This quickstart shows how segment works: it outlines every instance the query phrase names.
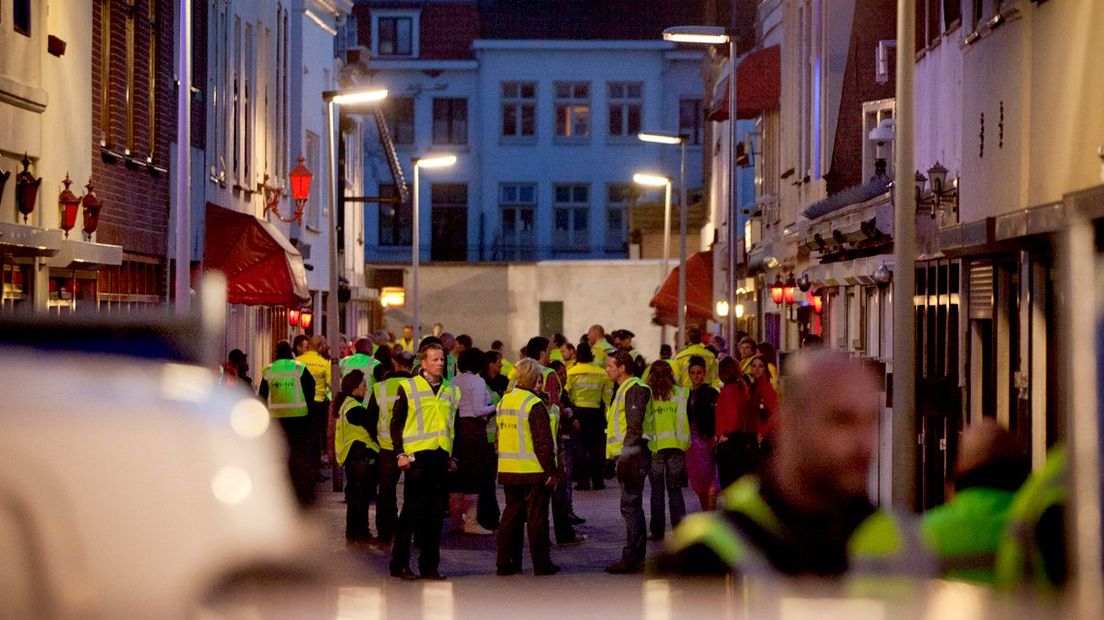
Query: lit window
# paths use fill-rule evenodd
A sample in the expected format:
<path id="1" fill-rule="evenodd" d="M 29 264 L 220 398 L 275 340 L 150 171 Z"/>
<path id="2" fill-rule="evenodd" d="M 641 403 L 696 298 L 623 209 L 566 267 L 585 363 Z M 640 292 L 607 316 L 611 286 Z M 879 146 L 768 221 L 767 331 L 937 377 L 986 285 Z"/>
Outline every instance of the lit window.
<path id="1" fill-rule="evenodd" d="M 590 117 L 589 82 L 555 82 L 555 98 L 556 132 L 557 137 L 567 139 L 576 139 L 582 141 L 589 137 Z"/>

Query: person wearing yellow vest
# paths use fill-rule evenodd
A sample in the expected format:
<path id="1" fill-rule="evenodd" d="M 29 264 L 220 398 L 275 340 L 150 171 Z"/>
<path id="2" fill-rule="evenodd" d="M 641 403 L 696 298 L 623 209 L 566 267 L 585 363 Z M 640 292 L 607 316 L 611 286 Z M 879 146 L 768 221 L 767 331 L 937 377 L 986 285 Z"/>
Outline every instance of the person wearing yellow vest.
<path id="1" fill-rule="evenodd" d="M 322 478 L 320 472 L 322 451 L 329 453 L 329 428 L 333 427 L 328 422 L 329 398 L 329 385 L 331 369 L 331 361 L 322 354 L 328 349 L 325 337 L 317 334 L 310 337 L 304 344 L 304 352 L 295 359 L 306 365 L 315 382 L 314 398 L 308 398 L 308 403 L 311 433 L 310 444 L 309 443 L 311 464 L 314 469 L 316 478 Z"/>
<path id="2" fill-rule="evenodd" d="M 604 410 L 612 400 L 613 384 L 604 368 L 595 364 L 591 347 L 582 342 L 575 351 L 577 362 L 568 369 L 566 386 L 569 397 L 574 405 L 575 417 L 580 423 L 582 448 L 580 462 L 575 467 L 578 490 L 604 489 L 605 441 L 605 417 Z"/>
<path id="3" fill-rule="evenodd" d="M 402 329 L 402 337 L 396 341 L 401 346 L 403 350 L 407 351 L 413 354 L 417 354 L 412 325 L 404 325 Z"/>
<path id="4" fill-rule="evenodd" d="M 275 361 L 262 371 L 258 395 L 267 404 L 271 417 L 279 421 L 288 445 L 288 471 L 299 505 L 306 508 L 315 502 L 315 480 L 318 471 L 311 466 L 309 444 L 311 436 L 310 421 L 308 414 L 308 395 L 314 394 L 314 379 L 305 365 L 293 359 L 292 345 L 286 341 L 278 341 L 275 351 Z"/>
<path id="5" fill-rule="evenodd" d="M 653 456 L 649 476 L 651 483 L 650 505 L 651 509 L 650 531 L 652 540 L 663 540 L 665 531 L 665 515 L 664 496 L 666 492 L 670 506 L 670 517 L 672 528 L 677 527 L 686 514 L 685 502 L 682 493 L 682 481 L 685 476 L 685 455 L 690 442 L 690 431 L 687 411 L 689 390 L 676 385 L 670 365 L 664 360 L 652 363 L 647 383 L 653 397 L 648 401 L 649 413 L 645 418 L 647 426 L 645 430 Z"/>
<path id="6" fill-rule="evenodd" d="M 342 378 L 357 368 L 363 372 L 368 383 L 368 392 L 371 393 L 375 380 L 376 369 L 379 363 L 371 354 L 373 344 L 368 338 L 357 338 L 353 345 L 353 353 L 340 359 L 339 367 Z"/>
<path id="7" fill-rule="evenodd" d="M 551 560 L 548 516 L 552 490 L 560 478 L 555 455 L 555 435 L 558 421 L 538 395 L 543 369 L 535 359 L 523 359 L 516 366 L 515 384 L 498 405 L 496 415 L 497 431 L 498 478 L 504 489 L 506 501 L 497 534 L 497 574 L 501 576 L 519 574 L 522 569 L 523 526 L 529 538 L 530 553 L 535 575 L 552 575 L 560 570 Z"/>
<path id="8" fill-rule="evenodd" d="M 605 367 L 607 356 L 613 353 L 616 349 L 606 338 L 604 327 L 598 323 L 590 327 L 587 332 L 586 338 L 594 356 L 595 364 L 601 367 Z"/>
<path id="9" fill-rule="evenodd" d="M 689 367 L 689 359 L 694 356 L 701 356 L 706 362 L 706 382 L 711 385 L 718 386 L 718 364 L 715 354 L 702 344 L 703 336 L 701 328 L 694 326 L 687 328 L 687 340 L 689 344 L 676 354 L 672 362 L 672 368 L 675 374 L 678 385 L 688 388 L 692 386 L 688 373 Z"/>
<path id="10" fill-rule="evenodd" d="M 1058 588 L 1066 584 L 1070 576 L 1067 535 L 1065 522 L 1070 492 L 1068 487 L 1069 461 L 1065 447 L 1060 444 L 1050 449 L 1043 467 L 1033 472 L 1021 489 L 1016 494 L 1009 509 L 1007 525 L 996 553 L 995 582 L 1000 589 L 1011 589 L 1025 585 L 1034 586 L 1044 591 Z"/>
<path id="11" fill-rule="evenodd" d="M 570 342 L 565 341 L 564 344 L 559 347 L 560 357 L 564 364 L 565 368 L 569 369 L 576 364 L 576 346 Z"/>
<path id="12" fill-rule="evenodd" d="M 744 335 L 739 341 L 737 346 L 738 358 L 741 372 L 750 380 L 751 378 L 751 371 L 750 367 L 751 363 L 757 354 L 757 349 L 756 342 L 749 336 Z"/>
<path id="13" fill-rule="evenodd" d="M 650 466 L 650 452 L 644 431 L 648 424 L 647 417 L 648 403 L 651 398 L 650 388 L 631 373 L 635 363 L 626 351 L 616 351 L 608 356 L 606 363 L 607 376 L 618 386 L 611 406 L 606 413 L 606 458 L 615 462 L 614 467 L 616 477 L 621 487 L 621 512 L 626 522 L 627 540 L 620 559 L 606 567 L 606 572 L 615 574 L 638 573 L 643 571 L 646 552 L 646 526 L 642 500 L 644 481 Z"/>
<path id="14" fill-rule="evenodd" d="M 376 516 L 377 540 L 382 546 L 392 542 L 398 517 L 397 500 L 397 486 L 401 473 L 397 463 L 397 456 L 391 436 L 390 424 L 393 416 L 393 409 L 402 385 L 408 385 L 408 393 L 413 391 L 414 387 L 410 385 L 414 358 L 414 353 L 403 350 L 393 356 L 392 361 L 393 366 L 380 382 L 376 383 L 366 407 L 371 418 L 377 419 L 377 437 L 380 447 L 378 459 L 378 489 L 376 503 Z"/>
<path id="15" fill-rule="evenodd" d="M 849 573 L 885 576 L 927 577 L 935 573 L 935 561 L 923 547 L 917 527 L 874 506 L 867 496 L 868 475 L 878 437 L 878 382 L 860 362 L 838 354 L 816 353 L 797 359 L 780 412 L 774 448 L 760 475 L 748 474 L 723 491 L 720 501 L 723 513 L 706 512 L 689 515 L 676 528 L 658 565 L 661 571 L 688 574 L 756 573 L 816 576 L 837 576 Z"/>
<path id="16" fill-rule="evenodd" d="M 379 449 L 377 438 L 377 421 L 364 406 L 363 400 L 368 391 L 368 383 L 364 372 L 359 369 L 353 369 L 342 378 L 340 391 L 332 402 L 333 415 L 336 419 L 334 448 L 337 462 L 345 472 L 346 524 L 346 544 L 354 546 L 366 545 L 373 541 L 369 521 L 369 505 L 374 494 L 374 471 Z"/>
<path id="17" fill-rule="evenodd" d="M 390 432 L 399 468 L 405 472 L 404 501 L 393 543 L 389 568 L 391 576 L 406 580 L 421 579 L 441 580 L 445 577 L 438 572 L 440 558 L 440 539 L 446 505 L 446 477 L 456 470 L 456 460 L 452 458 L 455 420 L 459 402 L 459 391 L 443 377 L 445 369 L 445 350 L 438 344 L 432 342 L 423 346 L 420 352 L 420 370 L 410 383 L 401 384 L 392 412 Z M 415 575 L 410 568 L 412 538 L 419 548 L 419 575 Z"/>

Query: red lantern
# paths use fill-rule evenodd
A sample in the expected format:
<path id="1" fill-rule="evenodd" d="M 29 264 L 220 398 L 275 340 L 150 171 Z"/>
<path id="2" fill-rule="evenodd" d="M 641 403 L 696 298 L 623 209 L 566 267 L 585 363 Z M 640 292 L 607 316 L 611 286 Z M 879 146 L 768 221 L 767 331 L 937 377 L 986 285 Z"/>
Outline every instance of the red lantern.
<path id="1" fill-rule="evenodd" d="M 75 226 L 78 209 L 81 203 L 81 199 L 74 195 L 69 188 L 72 183 L 67 172 L 67 177 L 63 180 L 64 189 L 60 194 L 58 199 L 59 209 L 59 226 L 65 233 L 65 237 L 68 238 L 69 231 Z"/>
<path id="2" fill-rule="evenodd" d="M 311 325 L 313 317 L 311 311 L 302 311 L 300 315 L 299 320 L 301 328 L 305 331 L 309 329 Z"/>
<path id="3" fill-rule="evenodd" d="M 288 312 L 288 318 L 289 326 L 294 327 L 298 325 L 300 321 L 300 310 L 292 308 Z"/>
<path id="4" fill-rule="evenodd" d="M 82 200 L 83 214 L 83 225 L 82 229 L 87 240 L 91 239 L 92 234 L 94 234 L 98 227 L 99 215 L 103 205 L 95 194 L 91 179 L 86 186 L 86 192 Z"/>
<path id="5" fill-rule="evenodd" d="M 300 155 L 297 164 L 289 174 L 293 199 L 297 201 L 306 201 L 309 197 L 310 188 L 313 176 L 312 172 L 304 165 L 304 157 Z"/>
<path id="6" fill-rule="evenodd" d="M 792 273 L 791 273 L 785 283 L 784 288 L 784 299 L 787 304 L 793 304 L 795 301 L 795 294 L 797 287 L 796 281 Z"/>
<path id="7" fill-rule="evenodd" d="M 818 290 L 812 297 L 812 302 L 815 313 L 819 315 L 823 312 L 823 295 L 822 291 Z"/>
<path id="8" fill-rule="evenodd" d="M 784 285 L 781 280 L 780 276 L 776 276 L 776 279 L 770 288 L 771 298 L 775 304 L 780 304 L 783 302 L 784 294 Z"/>

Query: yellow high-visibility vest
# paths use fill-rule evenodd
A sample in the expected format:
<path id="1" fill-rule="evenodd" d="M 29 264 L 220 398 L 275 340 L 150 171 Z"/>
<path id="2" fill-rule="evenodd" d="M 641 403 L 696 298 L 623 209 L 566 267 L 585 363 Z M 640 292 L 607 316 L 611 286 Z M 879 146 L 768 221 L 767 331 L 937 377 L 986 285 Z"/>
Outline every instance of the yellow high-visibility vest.
<path id="1" fill-rule="evenodd" d="M 412 453 L 441 448 L 451 455 L 453 445 L 455 420 L 459 402 L 459 390 L 449 382 L 442 379 L 442 383 L 436 395 L 427 380 L 420 375 L 413 378 L 412 384 L 401 384 L 400 388 L 405 392 L 408 402 L 408 410 L 403 433 L 403 444 L 405 453 Z"/>
<path id="2" fill-rule="evenodd" d="M 649 446 L 653 452 L 670 448 L 674 448 L 685 452 L 688 448 L 690 443 L 690 435 L 687 411 L 688 395 L 689 390 L 676 386 L 672 389 L 671 399 L 664 400 L 651 399 L 648 404 L 651 413 L 645 417 L 650 427 L 645 429 L 645 434 L 649 440 Z"/>
<path id="3" fill-rule="evenodd" d="M 625 437 L 627 433 L 627 423 L 625 401 L 628 390 L 633 386 L 640 386 L 650 390 L 639 378 L 631 377 L 618 387 L 612 406 L 606 412 L 607 427 L 606 432 L 606 458 L 611 459 L 621 454 Z M 648 428 L 649 423 L 646 413 L 645 418 L 645 428 Z"/>
<path id="4" fill-rule="evenodd" d="M 528 390 L 516 388 L 505 395 L 497 407 L 496 419 L 498 435 L 498 471 L 505 473 L 544 473 L 543 469 L 536 454 L 529 419 L 530 411 L 540 402 L 540 398 Z M 555 429 L 555 418 L 550 413 L 551 423 Z"/>
<path id="5" fill-rule="evenodd" d="M 267 405 L 271 416 L 275 418 L 307 416 L 308 411 L 306 397 L 302 388 L 301 377 L 306 365 L 291 359 L 281 359 L 275 361 L 263 370 L 262 375 L 269 387 L 267 399 Z"/>
<path id="6" fill-rule="evenodd" d="M 373 390 L 379 410 L 379 419 L 377 429 L 377 435 L 381 449 L 394 450 L 390 427 L 394 405 L 398 397 L 400 386 L 404 384 L 409 384 L 408 393 L 412 393 L 414 389 L 411 377 L 391 377 L 375 385 Z"/>
<path id="7" fill-rule="evenodd" d="M 336 458 L 339 465 L 343 465 L 354 442 L 359 441 L 363 443 L 371 450 L 378 453 L 380 448 L 379 444 L 372 439 L 369 431 L 365 427 L 349 423 L 347 419 L 348 412 L 355 407 L 362 407 L 363 403 L 350 396 L 344 400 L 338 414 L 338 419 L 336 423 L 334 437 Z"/>
<path id="8" fill-rule="evenodd" d="M 600 408 L 604 403 L 608 406 L 611 400 L 613 391 L 613 384 L 605 370 L 593 364 L 587 363 L 578 363 L 567 370 L 567 390 L 572 403 L 581 408 Z"/>

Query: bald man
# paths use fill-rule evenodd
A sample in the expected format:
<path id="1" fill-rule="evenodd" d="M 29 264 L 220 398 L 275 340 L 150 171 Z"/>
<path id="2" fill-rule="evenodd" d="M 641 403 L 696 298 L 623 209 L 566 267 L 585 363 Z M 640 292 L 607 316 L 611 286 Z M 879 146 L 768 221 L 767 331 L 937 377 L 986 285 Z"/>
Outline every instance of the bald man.
<path id="1" fill-rule="evenodd" d="M 688 574 L 723 574 L 727 573 L 838 576 L 851 571 L 868 573 L 926 575 L 934 571 L 934 564 L 921 545 L 917 528 L 903 526 L 902 519 L 875 507 L 867 496 L 868 477 L 878 436 L 879 384 L 861 363 L 843 356 L 818 352 L 798 359 L 778 412 L 778 424 L 773 434 L 774 450 L 766 462 L 761 475 L 746 475 L 725 490 L 719 503 L 724 513 L 699 513 L 686 518 L 675 531 L 668 554 L 659 561 L 663 570 Z"/>

